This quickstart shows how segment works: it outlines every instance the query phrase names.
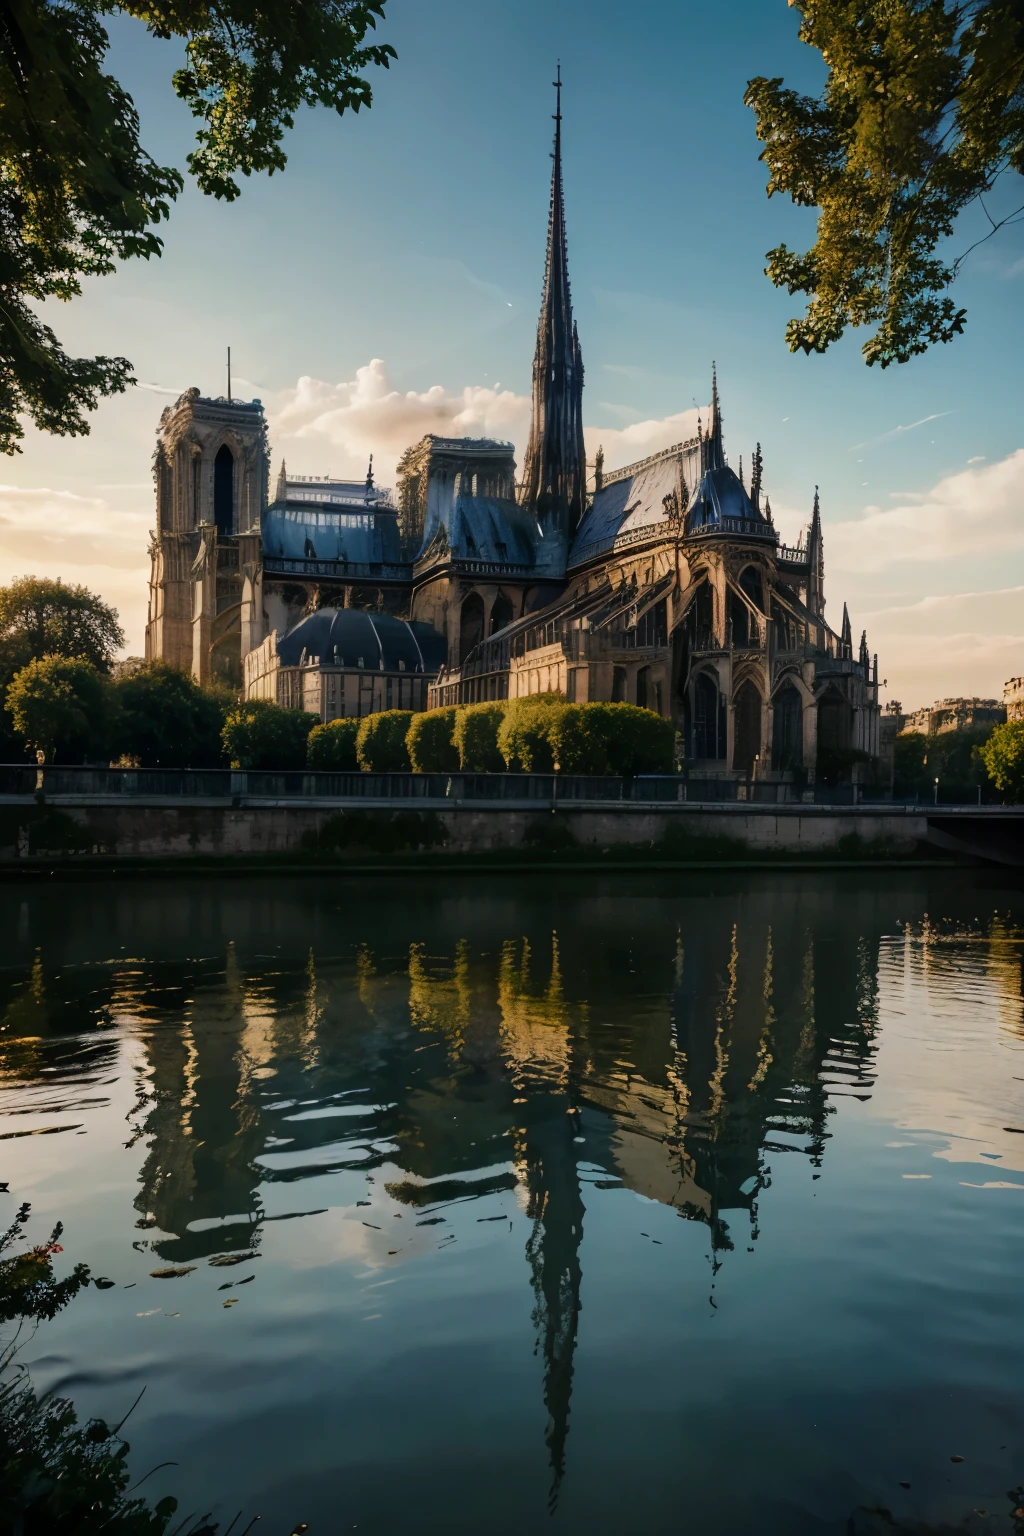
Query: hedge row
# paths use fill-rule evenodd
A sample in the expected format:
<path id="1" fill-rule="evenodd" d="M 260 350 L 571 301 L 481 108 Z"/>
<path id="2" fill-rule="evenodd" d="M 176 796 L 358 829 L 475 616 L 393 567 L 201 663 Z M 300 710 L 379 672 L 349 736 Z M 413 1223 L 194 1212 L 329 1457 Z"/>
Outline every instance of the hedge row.
<path id="1" fill-rule="evenodd" d="M 312 716 L 261 701 L 249 701 L 229 714 L 222 737 L 234 766 L 245 768 L 303 768 L 331 771 L 420 772 L 556 772 L 597 775 L 672 772 L 675 740 L 671 722 L 648 710 L 621 703 L 570 704 L 559 695 L 547 694 L 518 700 L 442 708 L 421 713 L 394 710 L 321 724 Z"/>

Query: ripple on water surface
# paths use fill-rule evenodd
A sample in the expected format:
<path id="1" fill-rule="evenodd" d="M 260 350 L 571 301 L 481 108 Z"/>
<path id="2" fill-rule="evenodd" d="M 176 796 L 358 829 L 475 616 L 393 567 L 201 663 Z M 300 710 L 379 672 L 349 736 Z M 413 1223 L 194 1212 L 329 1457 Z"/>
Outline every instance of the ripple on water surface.
<path id="1" fill-rule="evenodd" d="M 897 1524 L 990 1519 L 992 1531 L 1012 1530 L 1006 1491 L 1024 1481 L 1024 1330 L 1018 1293 L 1024 1218 L 1024 900 L 997 875 L 885 872 L 876 876 L 770 875 L 592 879 L 120 884 L 0 890 L 0 925 L 21 946 L 0 976 L 0 1132 L 8 1212 L 30 1199 L 35 1234 L 63 1220 L 65 1256 L 115 1284 L 87 1290 L 22 1348 L 37 1386 L 72 1394 L 81 1413 L 118 1419 L 145 1385 L 133 1422 L 131 1462 L 153 1491 L 284 1533 L 305 1519 L 311 1531 L 517 1533 L 548 1525 L 566 1532 L 842 1533 L 857 1507 L 888 1508 Z"/>

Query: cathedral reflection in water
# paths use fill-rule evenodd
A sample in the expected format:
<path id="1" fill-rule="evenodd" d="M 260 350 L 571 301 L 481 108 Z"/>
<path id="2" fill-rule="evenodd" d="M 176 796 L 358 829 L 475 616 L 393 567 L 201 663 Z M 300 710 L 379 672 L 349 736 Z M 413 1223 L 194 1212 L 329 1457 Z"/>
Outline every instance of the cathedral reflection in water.
<path id="1" fill-rule="evenodd" d="M 638 891 L 635 922 L 623 931 L 621 895 L 606 901 L 599 890 L 564 906 L 551 888 L 529 899 L 456 886 L 396 903 L 383 882 L 358 915 L 313 892 L 289 906 L 285 892 L 258 901 L 228 888 L 184 902 L 173 892 L 149 892 L 141 919 L 126 891 L 110 931 L 144 920 L 155 937 L 145 960 L 76 969 L 69 953 L 51 976 L 43 956 L 7 995 L 7 1071 L 32 1077 L 30 1038 L 103 1016 L 122 1027 L 138 1056 L 139 1099 L 126 1133 L 145 1147 L 136 1202 L 140 1242 L 170 1265 L 259 1248 L 266 1187 L 359 1169 L 407 1213 L 415 1235 L 444 1233 L 431 1214 L 508 1191 L 529 1219 L 524 1275 L 532 1286 L 554 1496 L 564 1468 L 580 1310 L 589 1187 L 625 1187 L 706 1226 L 712 1277 L 734 1245 L 757 1239 L 759 1199 L 779 1158 L 797 1156 L 821 1165 L 835 1096 L 872 1092 L 880 942 L 892 929 L 891 898 L 875 889 L 791 890 L 784 904 L 768 880 L 682 904 Z M 381 1263 L 413 1263 L 421 1249 L 393 1250 L 391 1225 L 366 1235 Z M 126 1037 L 101 1028 L 82 1049 L 103 1055 Z M 295 1190 L 295 1213 L 323 1203 L 323 1182 L 312 1200 Z M 214 911 L 222 941 L 211 942 L 207 920 Z"/>

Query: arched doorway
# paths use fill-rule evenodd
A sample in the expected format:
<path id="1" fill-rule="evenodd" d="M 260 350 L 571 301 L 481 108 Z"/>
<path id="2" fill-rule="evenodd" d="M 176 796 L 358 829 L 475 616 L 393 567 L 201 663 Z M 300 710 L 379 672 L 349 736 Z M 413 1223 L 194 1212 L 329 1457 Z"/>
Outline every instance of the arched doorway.
<path id="1" fill-rule="evenodd" d="M 621 667 L 613 667 L 612 702 L 627 702 L 627 674 L 625 669 Z"/>
<path id="2" fill-rule="evenodd" d="M 725 757 L 726 739 L 725 702 L 718 688 L 715 680 L 708 672 L 701 672 L 696 679 L 693 688 L 693 705 L 691 741 L 692 754 L 695 759 L 718 760 Z"/>
<path id="3" fill-rule="evenodd" d="M 512 602 L 503 592 L 499 592 L 492 606 L 490 622 L 490 631 L 492 635 L 503 629 L 513 621 L 514 614 Z"/>
<path id="4" fill-rule="evenodd" d="M 754 762 L 761 750 L 761 696 L 752 682 L 746 681 L 737 692 L 734 704 L 734 744 L 733 767 L 748 775 L 752 773 Z"/>
<path id="5" fill-rule="evenodd" d="M 235 519 L 234 512 L 234 457 L 229 447 L 225 444 L 219 449 L 214 462 L 214 520 L 219 535 L 228 535 L 234 532 Z"/>
<path id="6" fill-rule="evenodd" d="M 787 770 L 801 767 L 803 762 L 802 725 L 802 703 L 800 694 L 792 683 L 786 683 L 774 696 L 772 751 L 772 767 L 778 770 Z"/>
<path id="7" fill-rule="evenodd" d="M 484 602 L 478 593 L 469 593 L 462 605 L 460 623 L 460 634 L 459 655 L 460 665 L 465 662 L 469 654 L 484 638 L 485 620 Z"/>

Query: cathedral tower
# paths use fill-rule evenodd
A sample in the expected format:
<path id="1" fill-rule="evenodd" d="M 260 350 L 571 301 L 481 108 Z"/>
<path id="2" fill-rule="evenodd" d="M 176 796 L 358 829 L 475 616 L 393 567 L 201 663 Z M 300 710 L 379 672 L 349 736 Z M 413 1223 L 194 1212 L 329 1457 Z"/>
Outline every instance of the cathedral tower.
<path id="1" fill-rule="evenodd" d="M 203 398 L 194 387 L 164 411 L 160 421 L 154 464 L 157 510 L 150 553 L 152 562 L 146 644 L 147 659 L 167 661 L 204 681 L 214 677 L 240 685 L 242 655 L 261 639 L 261 605 L 257 597 L 261 516 L 266 503 L 268 471 L 266 425 L 261 402 Z"/>
<path id="2" fill-rule="evenodd" d="M 583 363 L 573 316 L 568 272 L 561 160 L 561 83 L 559 71 L 556 87 L 555 130 L 545 277 L 533 372 L 533 402 L 531 430 L 520 493 L 521 503 L 535 510 L 542 524 L 551 525 L 569 539 L 575 531 L 583 514 L 586 491 L 586 466 L 582 419 Z"/>

